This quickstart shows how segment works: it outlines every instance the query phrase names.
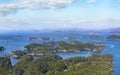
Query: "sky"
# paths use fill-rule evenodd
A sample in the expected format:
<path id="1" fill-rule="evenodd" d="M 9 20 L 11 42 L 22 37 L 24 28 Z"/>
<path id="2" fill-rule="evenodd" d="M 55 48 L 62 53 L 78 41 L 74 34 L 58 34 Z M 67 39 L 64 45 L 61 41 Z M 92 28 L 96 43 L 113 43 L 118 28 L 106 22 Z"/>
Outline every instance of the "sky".
<path id="1" fill-rule="evenodd" d="M 75 28 L 82 29 L 100 29 L 115 28 L 120 27 L 120 0 L 0 0 L 0 30 L 33 30 L 52 29 L 71 29 Z"/>

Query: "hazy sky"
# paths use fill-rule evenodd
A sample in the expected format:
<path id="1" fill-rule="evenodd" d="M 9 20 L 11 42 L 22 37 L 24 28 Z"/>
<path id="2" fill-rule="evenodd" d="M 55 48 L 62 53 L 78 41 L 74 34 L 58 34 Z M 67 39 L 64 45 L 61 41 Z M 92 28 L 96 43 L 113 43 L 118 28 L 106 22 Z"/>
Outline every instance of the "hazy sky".
<path id="1" fill-rule="evenodd" d="M 37 29 L 64 29 L 75 28 L 96 29 L 102 29 L 111 28 L 120 27 L 120 0 L 0 0 L 0 29 L 3 30 L 18 30 Z"/>

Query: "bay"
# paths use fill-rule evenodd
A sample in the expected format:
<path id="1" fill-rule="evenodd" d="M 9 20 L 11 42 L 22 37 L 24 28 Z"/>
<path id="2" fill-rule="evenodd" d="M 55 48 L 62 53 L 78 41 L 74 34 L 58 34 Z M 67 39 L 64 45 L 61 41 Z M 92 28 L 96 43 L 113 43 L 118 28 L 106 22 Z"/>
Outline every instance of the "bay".
<path id="1" fill-rule="evenodd" d="M 77 32 L 69 31 L 60 31 L 48 32 L 44 32 L 35 31 L 31 32 L 13 32 L 4 34 L 0 34 L 0 46 L 3 46 L 7 49 L 3 51 L 0 51 L 0 56 L 7 55 L 9 55 L 11 59 L 12 63 L 13 66 L 18 60 L 18 59 L 13 58 L 11 54 L 11 51 L 20 50 L 24 50 L 24 46 L 29 44 L 32 43 L 39 43 L 51 41 L 63 41 L 70 42 L 74 41 L 87 42 L 92 42 L 94 43 L 99 41 L 97 40 L 105 40 L 102 42 L 105 46 L 105 48 L 100 52 L 103 54 L 111 54 L 113 55 L 113 59 L 114 73 L 116 75 L 120 75 L 120 64 L 119 66 L 120 60 L 120 41 L 118 40 L 106 40 L 105 38 L 111 34 L 107 33 L 83 33 L 76 31 Z M 65 52 L 67 53 L 59 52 L 55 53 L 57 54 L 63 58 L 64 59 L 65 59 L 76 56 L 89 56 L 95 52 L 89 51 L 81 51 L 79 52 Z M 45 38 L 49 38 L 49 40 L 29 40 L 30 37 Z M 101 38 L 91 38 L 88 36 L 101 36 Z M 19 36 L 19 38 L 16 38 L 16 36 Z"/>

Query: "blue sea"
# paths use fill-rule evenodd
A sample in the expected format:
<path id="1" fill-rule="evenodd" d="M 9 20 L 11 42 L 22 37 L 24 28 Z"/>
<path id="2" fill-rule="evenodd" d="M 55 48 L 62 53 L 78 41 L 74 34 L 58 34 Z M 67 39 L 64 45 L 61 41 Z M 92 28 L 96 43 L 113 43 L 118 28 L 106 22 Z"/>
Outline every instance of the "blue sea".
<path id="1" fill-rule="evenodd" d="M 102 51 L 101 53 L 104 54 L 113 54 L 113 61 L 114 71 L 114 75 L 120 75 L 120 63 L 119 65 L 120 61 L 120 40 L 106 40 L 105 38 L 110 35 L 112 34 L 106 33 L 89 33 L 87 32 L 85 33 L 77 31 L 73 32 L 74 31 L 52 31 L 48 32 L 40 31 L 27 31 L 23 32 L 17 32 L 3 33 L 5 34 L 1 33 L 0 36 L 0 46 L 3 46 L 7 49 L 3 51 L 0 51 L 0 56 L 7 55 L 9 55 L 11 59 L 12 63 L 13 66 L 18 60 L 18 59 L 13 58 L 12 54 L 11 56 L 11 51 L 20 50 L 24 50 L 24 46 L 29 44 L 32 43 L 39 43 L 51 41 L 63 41 L 70 42 L 74 41 L 87 42 L 99 43 L 98 40 L 105 40 L 102 42 L 105 46 L 105 47 Z M 81 51 L 79 52 L 71 52 L 63 53 L 61 52 L 55 53 L 59 55 L 64 59 L 65 59 L 76 56 L 89 56 L 95 52 L 87 51 Z M 51 38 L 48 40 L 29 40 L 30 37 L 45 38 Z M 101 36 L 101 38 L 90 38 L 87 36 L 92 36 L 90 35 Z M 18 38 L 16 38 L 16 36 L 21 36 Z M 73 39 L 68 39 L 71 38 Z"/>

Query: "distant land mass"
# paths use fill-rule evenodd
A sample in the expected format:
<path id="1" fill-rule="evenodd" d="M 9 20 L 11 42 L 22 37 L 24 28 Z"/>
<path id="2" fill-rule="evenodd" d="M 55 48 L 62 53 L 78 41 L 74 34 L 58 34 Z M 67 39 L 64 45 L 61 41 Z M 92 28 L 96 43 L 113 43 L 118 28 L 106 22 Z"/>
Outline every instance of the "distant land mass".
<path id="1" fill-rule="evenodd" d="M 52 29 L 54 30 L 50 29 L 46 29 L 34 30 L 2 30 L 1 29 L 0 34 L 10 34 L 8 33 L 16 34 L 16 33 L 20 35 L 21 34 L 28 34 L 31 33 L 29 34 L 33 33 L 36 34 L 34 33 L 47 32 L 65 32 L 63 33 L 68 32 L 72 32 L 76 33 L 74 32 L 85 33 L 120 33 L 120 28 L 115 28 L 101 29 L 96 30 L 92 29 L 84 29 L 75 28 L 71 29 Z"/>

